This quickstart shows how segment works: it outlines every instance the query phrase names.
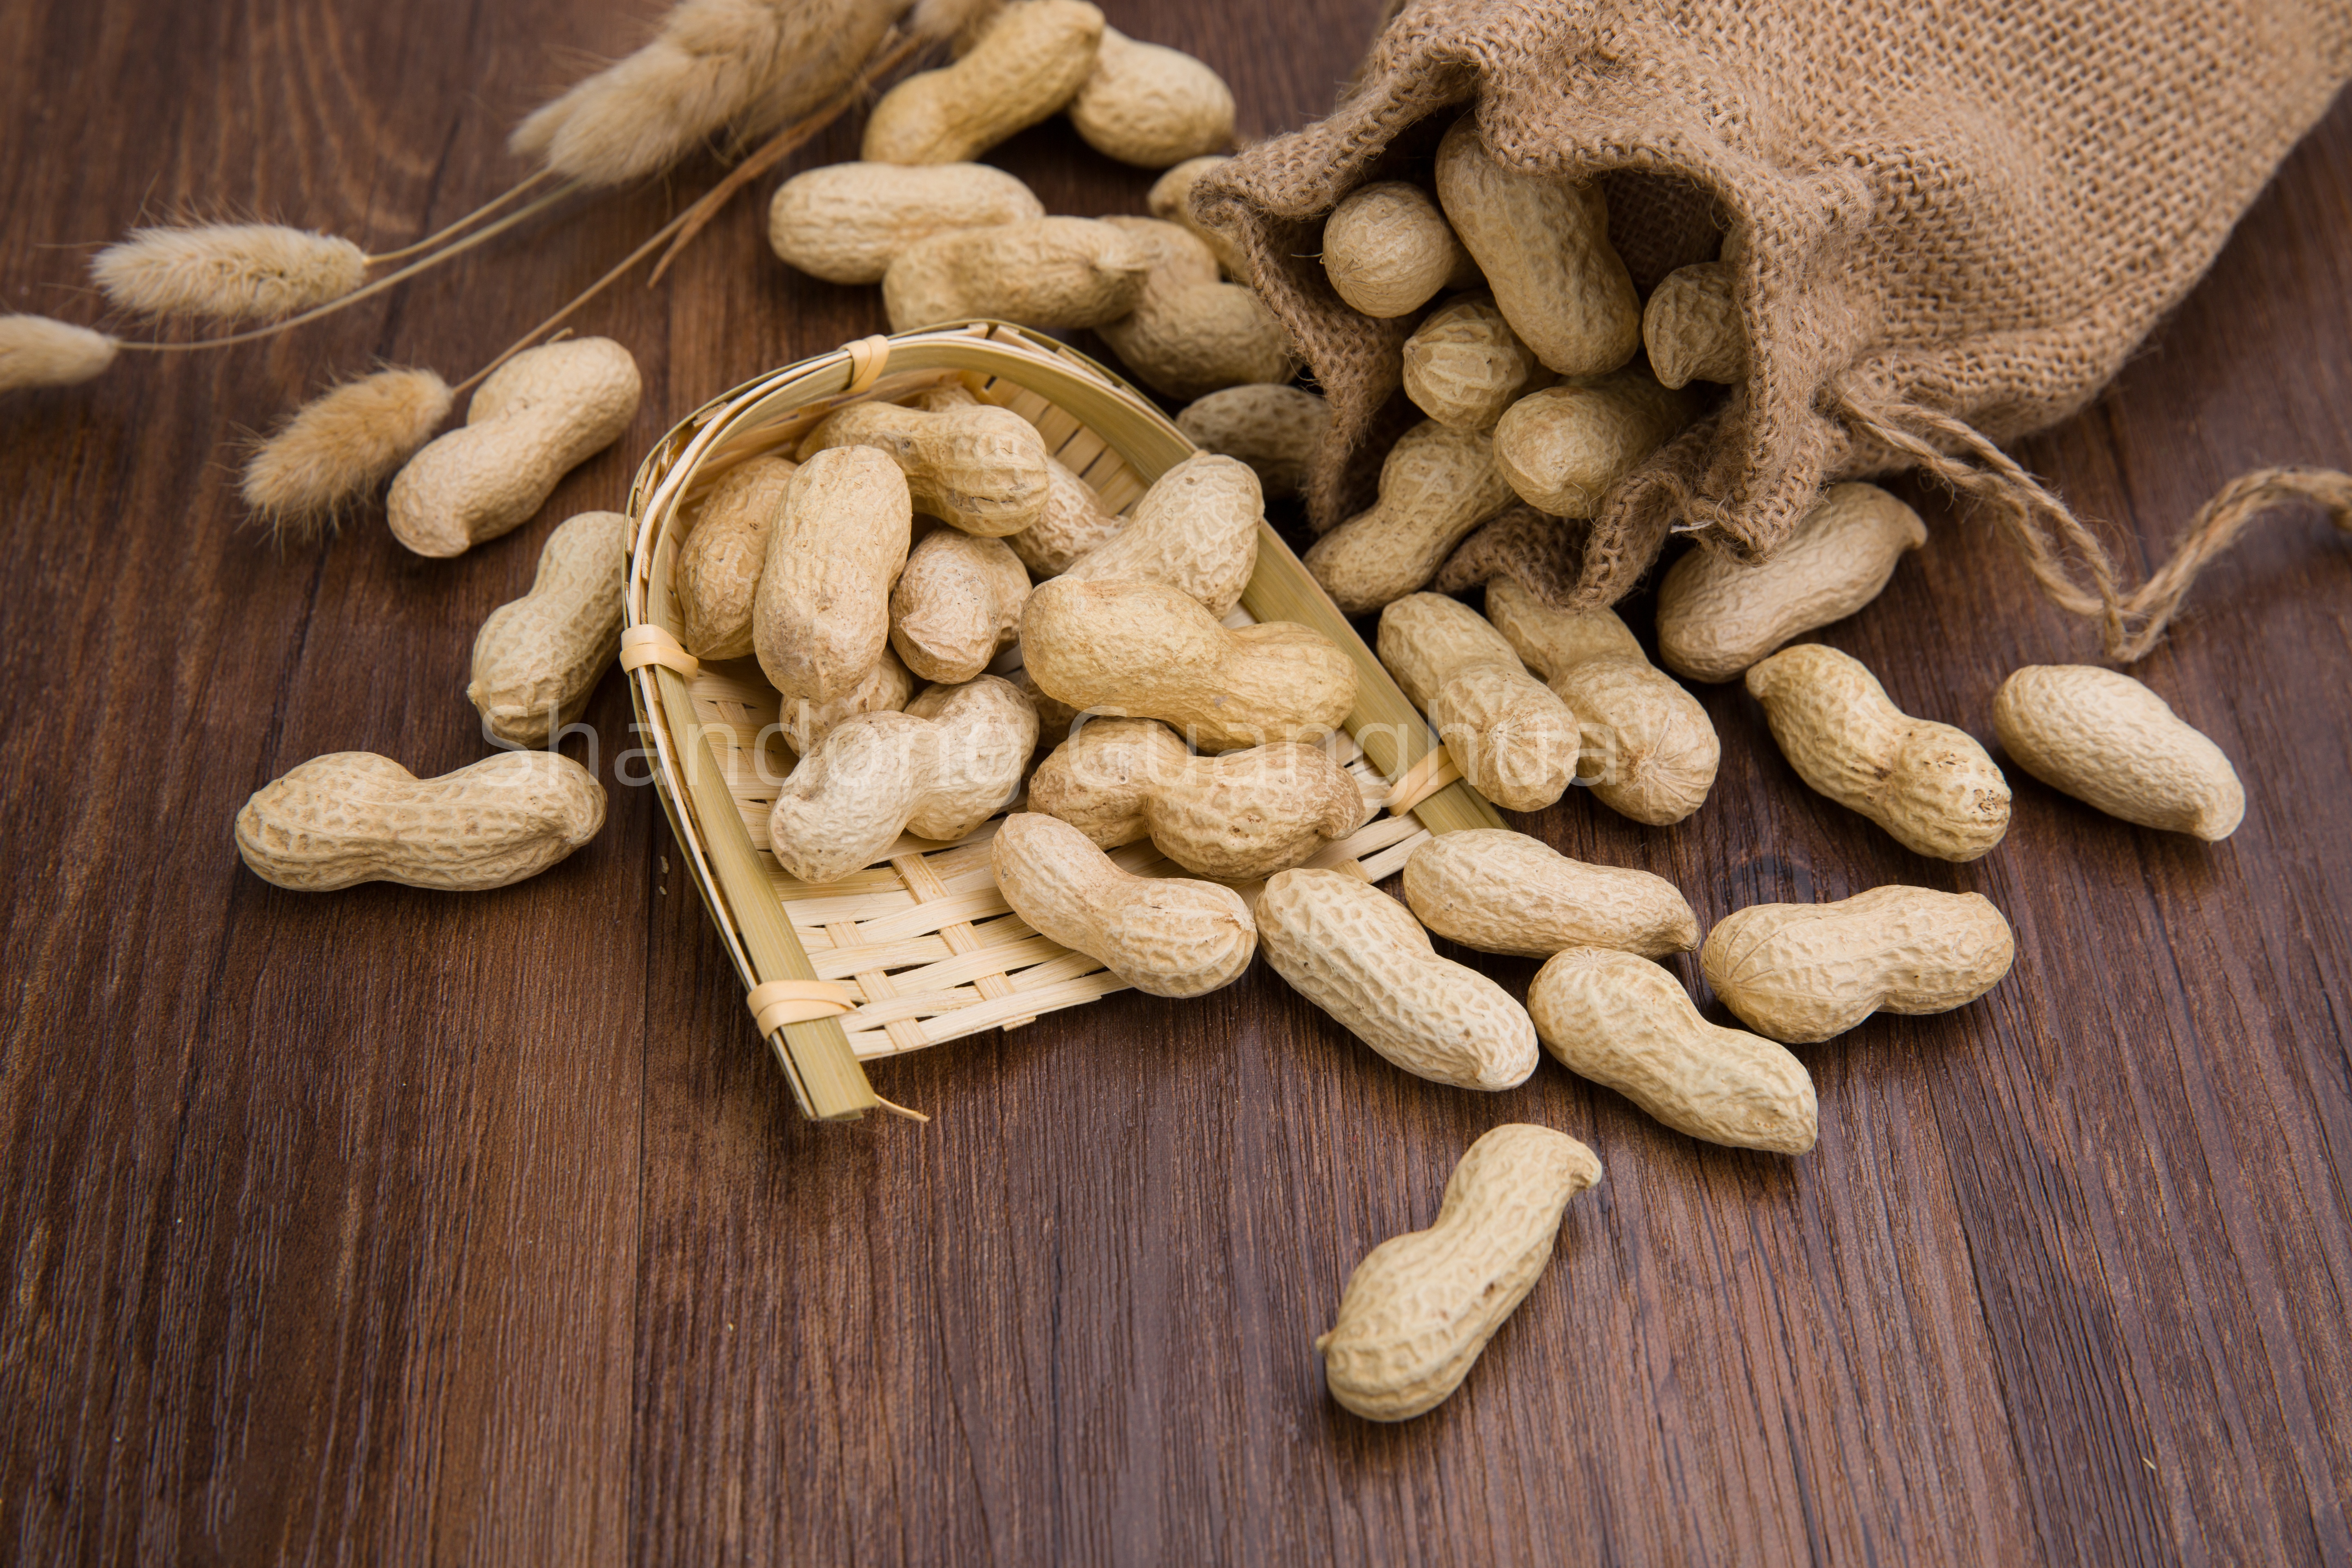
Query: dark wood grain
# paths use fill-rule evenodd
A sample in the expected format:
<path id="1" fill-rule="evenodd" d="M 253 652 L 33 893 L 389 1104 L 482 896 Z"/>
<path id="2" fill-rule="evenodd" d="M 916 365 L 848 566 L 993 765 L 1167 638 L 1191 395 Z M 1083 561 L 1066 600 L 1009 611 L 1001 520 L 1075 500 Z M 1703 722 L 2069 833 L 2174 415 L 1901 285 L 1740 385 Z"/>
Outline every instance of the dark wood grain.
<path id="1" fill-rule="evenodd" d="M 2010 840 L 1973 867 L 1924 862 L 1799 784 L 1736 686 L 1701 693 L 1726 742 L 1716 796 L 1692 823 L 1645 832 L 1574 797 L 1531 826 L 1566 851 L 1670 876 L 1709 921 L 1751 900 L 1833 899 L 1891 879 L 1987 892 L 2017 926 L 2017 969 L 1985 1002 L 1942 1018 L 1882 1018 L 1808 1053 L 1823 1105 L 1822 1146 L 1800 1163 L 1696 1146 L 1551 1066 L 1500 1098 L 1435 1089 L 1388 1068 L 1267 973 L 1182 1006 L 1125 995 L 879 1068 L 882 1090 L 938 1120 L 813 1128 L 793 1115 L 647 790 L 625 786 L 629 707 L 609 680 L 589 713 L 614 808 L 603 838 L 546 877 L 493 895 L 280 893 L 238 868 L 227 823 L 250 789 L 315 752 L 369 748 L 436 773 L 482 752 L 462 688 L 473 629 L 523 585 L 552 520 L 620 500 L 636 456 L 680 413 L 747 376 L 880 327 L 874 291 L 818 287 L 773 263 L 756 201 L 729 213 L 659 292 L 624 288 L 581 321 L 635 351 L 647 395 L 628 437 L 565 481 L 540 523 L 452 563 L 411 558 L 371 518 L 327 547 L 280 551 L 240 529 L 226 443 L 373 357 L 465 374 L 715 177 L 698 165 L 279 342 L 7 400 L 0 479 L 11 586 L 0 604 L 0 860 L 13 875 L 0 1029 L 0 1557 L 25 1563 L 1123 1562 L 2205 1563 L 2352 1561 L 2352 551 L 2311 514 L 2270 521 L 2199 584 L 2190 616 L 2138 672 L 2237 759 L 2252 787 L 2244 828 L 2219 847 L 2126 828 L 2020 775 Z M 0 1 L 0 289 L 7 309 L 88 315 L 76 249 L 160 211 L 258 211 L 396 245 L 447 221 L 511 177 L 501 132 L 537 91 L 640 37 L 646 6 Z M 2148 561 L 2221 479 L 2263 462 L 2352 463 L 2352 108 L 2340 108 L 2289 162 L 2204 283 L 2095 405 L 2023 456 Z M 1326 1401 L 1311 1345 L 1365 1249 L 1428 1218 L 1460 1149 L 1505 1119 L 1543 1121 L 1593 1143 L 1609 1178 L 1571 1210 L 1555 1264 L 1453 1403 L 1399 1429 L 1361 1424 Z M 1875 606 L 1822 635 L 1878 669 L 1901 705 L 1986 732 L 1990 692 L 2014 665 L 2089 658 L 2089 634 L 2038 601 L 1990 530 L 1915 488 L 1934 535 Z M 1324 106 L 1364 39 L 1375 1 L 1125 3 L 1112 19 L 1206 57 L 1235 85 L 1249 133 L 1295 126 Z M 999 152 L 1059 212 L 1138 210 L 1148 180 L 1040 129 Z M 1517 988 L 1533 965 L 1479 961 Z M 806 157 L 849 156 L 845 127 Z"/>

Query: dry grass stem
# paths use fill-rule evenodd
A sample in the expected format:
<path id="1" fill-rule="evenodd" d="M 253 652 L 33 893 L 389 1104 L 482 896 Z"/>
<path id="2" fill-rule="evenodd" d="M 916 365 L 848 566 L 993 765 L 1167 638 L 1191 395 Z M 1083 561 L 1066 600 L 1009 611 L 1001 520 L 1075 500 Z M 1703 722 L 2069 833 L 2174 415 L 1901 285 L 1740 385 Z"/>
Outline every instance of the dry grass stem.
<path id="1" fill-rule="evenodd" d="M 71 385 L 89 380 L 108 369 L 120 347 L 116 340 L 97 331 L 49 318 L 26 314 L 0 315 L 0 392 L 24 387 Z"/>
<path id="2" fill-rule="evenodd" d="M 254 451 L 246 467 L 240 488 L 246 502 L 280 537 L 301 542 L 318 536 L 341 512 L 363 499 L 420 448 L 449 413 L 454 395 L 439 375 L 428 370 L 390 369 L 340 384 L 307 405 Z"/>
<path id="3" fill-rule="evenodd" d="M 276 320 L 348 295 L 363 282 L 369 259 L 360 247 L 346 239 L 275 224 L 223 224 L 138 228 L 128 239 L 101 250 L 91 263 L 91 274 L 114 307 L 148 317 L 187 317 L 232 321 Z"/>

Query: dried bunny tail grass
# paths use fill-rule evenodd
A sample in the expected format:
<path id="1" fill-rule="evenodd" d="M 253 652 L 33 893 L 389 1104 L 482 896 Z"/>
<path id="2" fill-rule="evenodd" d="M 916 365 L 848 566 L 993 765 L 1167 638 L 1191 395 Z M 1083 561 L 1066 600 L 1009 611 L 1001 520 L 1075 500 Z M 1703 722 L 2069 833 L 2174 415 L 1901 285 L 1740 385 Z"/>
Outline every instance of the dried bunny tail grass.
<path id="1" fill-rule="evenodd" d="M 423 446 L 449 413 L 454 396 L 441 376 L 428 370 L 390 369 L 341 384 L 305 405 L 254 451 L 245 468 L 240 489 L 247 504 L 279 536 L 299 542 L 318 536 L 346 509 L 362 500 Z"/>
<path id="2" fill-rule="evenodd" d="M 837 58 L 842 80 L 852 75 L 904 4 L 904 0 L 685 0 L 669 13 L 653 41 L 534 111 L 515 130 L 509 145 L 520 155 L 540 157 L 555 172 L 590 185 L 616 185 L 658 174 L 722 130 L 746 118 L 790 119 L 792 94 L 783 89 L 792 79 L 823 77 Z"/>
<path id="3" fill-rule="evenodd" d="M 194 317 L 232 321 L 269 321 L 350 295 L 363 282 L 370 259 L 358 246 L 344 238 L 269 224 L 216 224 L 143 228 L 100 252 L 91 264 L 91 274 L 112 303 L 121 309 L 152 317 Z"/>
<path id="4" fill-rule="evenodd" d="M 0 393 L 16 388 L 73 385 L 93 378 L 111 365 L 120 346 L 115 339 L 92 330 L 46 317 L 26 314 L 0 315 Z"/>

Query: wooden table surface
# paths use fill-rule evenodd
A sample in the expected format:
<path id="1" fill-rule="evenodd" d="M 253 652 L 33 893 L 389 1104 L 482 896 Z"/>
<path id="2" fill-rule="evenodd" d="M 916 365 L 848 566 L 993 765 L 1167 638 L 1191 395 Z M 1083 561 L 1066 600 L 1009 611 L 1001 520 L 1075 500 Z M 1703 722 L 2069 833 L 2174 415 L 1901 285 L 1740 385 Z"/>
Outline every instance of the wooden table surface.
<path id="1" fill-rule="evenodd" d="M 463 687 L 475 627 L 525 585 L 551 521 L 621 501 L 636 457 L 680 414 L 740 380 L 880 327 L 877 292 L 812 285 L 772 259 L 760 197 L 733 208 L 659 292 L 630 285 L 582 320 L 636 353 L 646 396 L 628 437 L 564 482 L 541 521 L 454 563 L 409 556 L 370 514 L 329 546 L 278 550 L 241 525 L 230 445 L 324 383 L 379 358 L 466 374 L 715 177 L 701 164 L 268 346 L 158 363 L 0 405 L 8 592 L 0 600 L 0 859 L 11 875 L 0 1110 L 0 1555 L 20 1563 L 1134 1562 L 2209 1563 L 2352 1560 L 2352 548 L 2309 511 L 2273 520 L 2198 585 L 2191 613 L 2138 673 L 2222 745 L 2251 786 L 2245 826 L 2221 846 L 2128 828 L 2020 775 L 2008 841 L 1973 866 L 1925 862 L 1800 785 L 1737 686 L 1704 689 L 1725 753 L 1707 807 L 1673 830 L 1639 830 L 1578 795 L 1523 825 L 1569 853 L 1671 877 L 1709 922 L 1753 900 L 1834 899 L 1889 880 L 1986 892 L 2015 924 L 2020 957 L 1996 993 L 1950 1016 L 1877 1019 L 1804 1055 L 1820 1087 L 1822 1142 L 1798 1162 L 1696 1145 L 1551 1065 L 1497 1098 L 1434 1088 L 1386 1067 L 1268 973 L 1184 1005 L 1126 995 L 879 1068 L 881 1090 L 937 1118 L 817 1128 L 795 1116 L 635 760 L 619 679 L 591 707 L 613 808 L 602 838 L 546 876 L 494 894 L 280 892 L 240 868 L 228 826 L 247 793 L 314 753 L 369 748 L 431 774 L 485 754 Z M 630 47 L 652 5 L 0 0 L 0 279 L 6 308 L 92 317 L 76 247 L 163 212 L 264 213 L 395 246 L 504 187 L 506 126 L 582 58 Z M 2150 559 L 2203 497 L 2245 467 L 2352 458 L 2352 104 L 2293 155 L 2206 280 L 2099 403 L 2023 456 Z M 1451 1404 L 1392 1429 L 1335 1410 L 1310 1345 L 1366 1249 L 1428 1219 L 1460 1150 L 1502 1120 L 1541 1121 L 1593 1144 L 1608 1180 L 1571 1207 L 1552 1267 Z M 1988 733 L 1990 694 L 2013 666 L 2094 658 L 2089 632 L 2039 602 L 1990 531 L 1912 486 L 1933 535 L 1874 607 L 1822 635 L 1872 665 L 1902 707 Z M 1245 134 L 1294 127 L 1325 106 L 1368 35 L 1371 0 L 1105 2 L 1118 24 L 1200 52 L 1235 85 Z M 1055 212 L 1139 211 L 1148 180 L 1045 128 L 1000 151 Z M 1533 965 L 1480 961 L 1515 988 Z M 855 155 L 840 128 L 810 158 Z"/>

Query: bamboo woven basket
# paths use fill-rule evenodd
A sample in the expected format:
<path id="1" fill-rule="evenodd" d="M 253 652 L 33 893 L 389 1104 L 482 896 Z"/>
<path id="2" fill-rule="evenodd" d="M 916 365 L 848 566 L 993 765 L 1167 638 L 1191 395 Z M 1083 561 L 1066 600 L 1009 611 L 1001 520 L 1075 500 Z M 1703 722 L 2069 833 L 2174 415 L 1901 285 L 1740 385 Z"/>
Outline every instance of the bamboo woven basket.
<path id="1" fill-rule="evenodd" d="M 767 851 L 766 816 L 794 759 L 778 728 L 779 699 L 751 659 L 699 666 L 676 641 L 681 622 L 671 571 L 690 507 L 729 467 L 797 440 L 828 412 L 858 398 L 898 399 L 952 380 L 1035 424 L 1050 449 L 1118 512 L 1195 448 L 1149 401 L 1096 363 L 1053 340 L 1009 323 L 978 322 L 865 341 L 757 379 L 709 403 L 667 434 L 641 466 L 628 500 L 635 529 L 623 656 L 642 733 L 651 738 L 657 787 L 691 875 L 747 987 L 747 1002 L 806 1116 L 831 1121 L 898 1107 L 875 1093 L 864 1064 L 992 1028 L 1009 1028 L 1125 987 L 1094 961 L 1042 938 L 1008 910 L 991 874 L 988 845 L 1001 816 L 956 845 L 903 837 L 881 861 L 841 881 L 814 887 L 788 876 Z M 1383 813 L 1309 864 L 1343 867 L 1374 880 L 1393 872 L 1429 833 L 1501 825 L 1492 807 L 1459 778 L 1419 713 L 1285 543 L 1262 525 L 1256 570 L 1230 624 L 1284 619 L 1314 626 L 1348 652 L 1358 665 L 1359 703 L 1332 745 Z M 1117 863 L 1141 875 L 1181 874 L 1145 841 L 1113 853 Z M 1017 648 L 994 669 L 1017 667 Z"/>

